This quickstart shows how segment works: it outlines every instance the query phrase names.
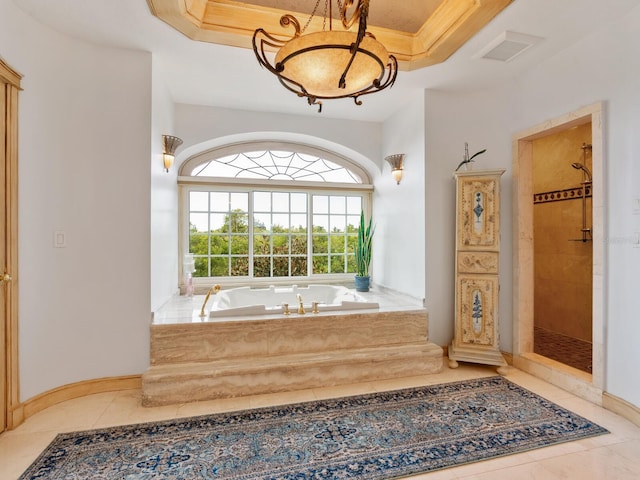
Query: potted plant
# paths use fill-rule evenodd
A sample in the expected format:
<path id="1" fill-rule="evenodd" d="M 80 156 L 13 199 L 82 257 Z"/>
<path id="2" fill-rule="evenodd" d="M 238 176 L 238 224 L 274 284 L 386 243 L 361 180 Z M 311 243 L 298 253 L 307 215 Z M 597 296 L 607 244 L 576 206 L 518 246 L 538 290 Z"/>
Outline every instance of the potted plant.
<path id="1" fill-rule="evenodd" d="M 358 231 L 358 239 L 355 253 L 356 265 L 355 285 L 356 291 L 365 292 L 369 291 L 370 282 L 369 267 L 371 261 L 372 249 L 372 239 L 376 228 L 372 224 L 372 218 L 369 218 L 368 225 L 365 221 L 364 211 L 361 211 L 360 219 L 360 223 Z"/>

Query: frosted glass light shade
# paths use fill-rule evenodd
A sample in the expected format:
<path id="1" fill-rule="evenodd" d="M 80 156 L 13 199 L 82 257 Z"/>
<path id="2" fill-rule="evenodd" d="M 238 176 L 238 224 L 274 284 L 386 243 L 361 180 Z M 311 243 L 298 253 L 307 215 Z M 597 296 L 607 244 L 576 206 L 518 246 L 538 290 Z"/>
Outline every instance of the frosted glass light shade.
<path id="1" fill-rule="evenodd" d="M 346 75 L 345 88 L 339 88 L 340 79 L 347 67 L 352 55 L 349 49 L 352 44 L 356 42 L 357 34 L 353 32 L 322 31 L 295 37 L 286 43 L 277 53 L 275 59 L 276 66 L 283 65 L 282 76 L 302 86 L 308 94 L 320 98 L 348 96 L 368 88 L 377 80 L 382 80 L 389 58 L 388 52 L 384 46 L 372 37 L 366 36 L 362 41 L 353 62 Z"/>
<path id="2" fill-rule="evenodd" d="M 174 160 L 175 159 L 174 155 L 168 154 L 164 153 L 166 154 L 163 154 L 163 161 L 164 168 L 167 173 L 172 166 L 173 166 Z"/>

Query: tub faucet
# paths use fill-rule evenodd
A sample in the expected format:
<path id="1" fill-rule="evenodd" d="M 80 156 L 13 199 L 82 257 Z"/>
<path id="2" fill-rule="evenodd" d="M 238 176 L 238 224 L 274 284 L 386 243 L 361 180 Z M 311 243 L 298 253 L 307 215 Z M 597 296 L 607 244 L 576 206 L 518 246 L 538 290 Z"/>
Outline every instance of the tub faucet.
<path id="1" fill-rule="evenodd" d="M 304 309 L 302 296 L 299 294 L 297 294 L 298 302 L 299 300 L 298 314 L 305 314 L 305 310 Z"/>
<path id="2" fill-rule="evenodd" d="M 216 295 L 220 290 L 221 288 L 219 284 L 215 284 L 209 289 L 207 293 L 201 309 L 200 316 L 200 317 L 204 317 L 206 316 L 205 312 L 205 308 L 208 301 L 212 292 Z"/>

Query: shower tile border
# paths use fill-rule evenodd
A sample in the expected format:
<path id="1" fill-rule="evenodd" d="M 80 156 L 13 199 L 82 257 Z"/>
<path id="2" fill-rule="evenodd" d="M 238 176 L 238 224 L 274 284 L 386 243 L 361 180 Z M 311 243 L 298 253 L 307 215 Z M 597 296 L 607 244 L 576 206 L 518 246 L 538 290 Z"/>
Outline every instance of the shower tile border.
<path id="1" fill-rule="evenodd" d="M 546 203 L 576 199 L 581 199 L 583 194 L 583 186 L 559 190 L 536 193 L 533 194 L 534 204 Z M 592 188 L 587 186 L 585 197 L 590 199 L 592 196 Z"/>

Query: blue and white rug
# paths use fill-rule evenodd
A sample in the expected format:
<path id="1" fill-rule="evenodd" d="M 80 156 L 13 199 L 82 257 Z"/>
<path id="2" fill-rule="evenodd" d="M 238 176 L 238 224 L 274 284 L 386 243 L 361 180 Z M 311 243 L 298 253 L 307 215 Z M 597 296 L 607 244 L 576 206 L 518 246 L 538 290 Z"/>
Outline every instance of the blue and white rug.
<path id="1" fill-rule="evenodd" d="M 236 479 L 245 480 L 268 479 L 391 479 L 497 457 L 607 433 L 604 428 L 498 376 L 487 378 L 373 394 L 227 413 L 58 435 L 19 479 L 137 479 Z"/>

